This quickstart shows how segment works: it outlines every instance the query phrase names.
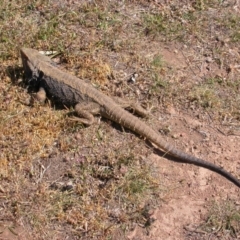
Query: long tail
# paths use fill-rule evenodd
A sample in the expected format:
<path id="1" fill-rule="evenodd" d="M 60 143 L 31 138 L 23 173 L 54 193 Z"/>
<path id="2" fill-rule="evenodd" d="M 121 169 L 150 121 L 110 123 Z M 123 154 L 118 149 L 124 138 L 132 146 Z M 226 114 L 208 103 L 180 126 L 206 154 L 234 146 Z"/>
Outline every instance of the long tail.
<path id="1" fill-rule="evenodd" d="M 108 118 L 114 121 L 146 138 L 153 143 L 157 145 L 160 149 L 164 151 L 168 154 L 178 159 L 182 162 L 206 168 L 217 173 L 221 175 L 233 183 L 240 188 L 240 181 L 230 173 L 224 169 L 212 163 L 196 157 L 181 151 L 175 148 L 170 144 L 163 140 L 161 136 L 151 128 L 139 119 L 123 109 L 114 104 L 111 106 L 108 105 L 108 109 L 113 109 L 107 113 Z"/>

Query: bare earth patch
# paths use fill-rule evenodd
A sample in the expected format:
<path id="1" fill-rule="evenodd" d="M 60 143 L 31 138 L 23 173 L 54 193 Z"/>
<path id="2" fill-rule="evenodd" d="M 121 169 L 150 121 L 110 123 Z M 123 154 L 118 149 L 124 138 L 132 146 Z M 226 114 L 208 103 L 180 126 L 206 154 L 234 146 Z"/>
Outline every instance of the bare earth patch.
<path id="1" fill-rule="evenodd" d="M 150 160 L 158 170 L 162 188 L 169 190 L 161 197 L 164 201 L 159 208 L 155 210 L 152 216 L 155 220 L 149 231 L 148 236 L 146 236 L 146 232 L 142 233 L 141 228 L 137 227 L 133 233 L 129 235 L 129 239 L 206 239 L 209 234 L 200 226 L 205 220 L 210 201 L 232 201 L 239 205 L 239 190 L 220 176 L 208 170 L 184 164 L 174 163 L 155 155 L 151 155 Z M 224 136 L 215 129 L 200 122 L 196 124 L 202 127 L 196 132 L 189 130 L 189 126 L 193 127 L 196 123 L 196 120 L 190 118 L 189 116 L 177 113 L 171 116 L 169 123 L 173 128 L 180 146 L 184 149 L 184 146 L 191 146 L 191 149 L 185 149 L 197 156 L 201 156 L 205 159 L 209 159 L 214 162 L 219 160 L 219 153 L 221 153 L 222 165 L 225 169 L 229 169 L 232 173 L 238 171 L 239 167 L 239 162 L 234 160 L 238 158 L 239 154 L 238 143 L 239 145 L 239 136 Z M 196 145 L 192 142 L 198 142 L 200 133 L 208 134 L 208 139 Z M 211 239 L 232 239 L 230 238 L 224 238 L 220 233 L 219 236 Z M 193 124 L 189 125 L 190 121 Z"/>

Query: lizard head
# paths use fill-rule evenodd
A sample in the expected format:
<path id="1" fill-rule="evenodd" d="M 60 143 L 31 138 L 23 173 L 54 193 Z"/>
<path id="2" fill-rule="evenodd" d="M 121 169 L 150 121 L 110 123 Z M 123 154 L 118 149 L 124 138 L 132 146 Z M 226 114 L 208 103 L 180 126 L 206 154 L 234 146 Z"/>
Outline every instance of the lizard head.
<path id="1" fill-rule="evenodd" d="M 39 88 L 42 72 L 41 74 L 41 61 L 48 62 L 52 62 L 52 60 L 48 57 L 41 54 L 36 50 L 29 48 L 22 48 L 20 51 L 22 61 L 25 77 L 25 83 L 30 87 L 34 89 L 34 90 Z"/>

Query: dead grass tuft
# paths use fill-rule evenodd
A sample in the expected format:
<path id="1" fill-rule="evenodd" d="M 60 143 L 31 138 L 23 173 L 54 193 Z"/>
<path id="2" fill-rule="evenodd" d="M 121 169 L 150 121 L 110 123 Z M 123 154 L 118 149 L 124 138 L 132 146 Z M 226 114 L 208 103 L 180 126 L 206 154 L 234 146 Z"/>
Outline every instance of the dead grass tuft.
<path id="1" fill-rule="evenodd" d="M 225 201 L 227 202 L 218 203 L 216 202 L 209 205 L 208 213 L 206 218 L 206 222 L 202 224 L 202 225 L 198 227 L 207 234 L 212 236 L 216 236 L 222 238 L 227 238 L 238 239 L 239 237 L 240 220 L 239 207 L 231 201 Z"/>

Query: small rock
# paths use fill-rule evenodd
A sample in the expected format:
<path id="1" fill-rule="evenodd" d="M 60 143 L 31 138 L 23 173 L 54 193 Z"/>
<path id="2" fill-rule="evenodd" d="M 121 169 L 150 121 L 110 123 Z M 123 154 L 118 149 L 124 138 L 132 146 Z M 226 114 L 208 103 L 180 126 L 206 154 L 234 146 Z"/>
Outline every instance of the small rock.
<path id="1" fill-rule="evenodd" d="M 207 57 L 206 60 L 207 63 L 209 63 L 213 62 L 213 59 L 211 57 Z"/>

